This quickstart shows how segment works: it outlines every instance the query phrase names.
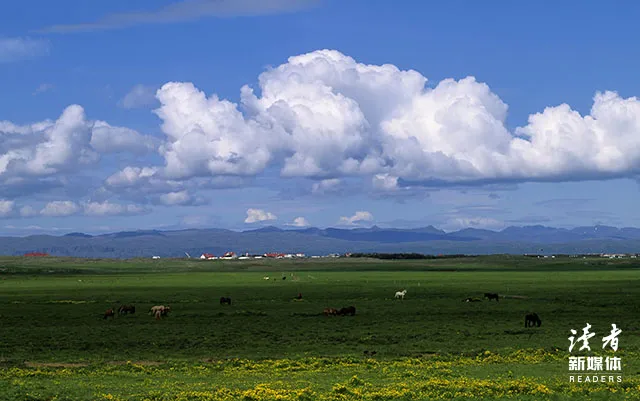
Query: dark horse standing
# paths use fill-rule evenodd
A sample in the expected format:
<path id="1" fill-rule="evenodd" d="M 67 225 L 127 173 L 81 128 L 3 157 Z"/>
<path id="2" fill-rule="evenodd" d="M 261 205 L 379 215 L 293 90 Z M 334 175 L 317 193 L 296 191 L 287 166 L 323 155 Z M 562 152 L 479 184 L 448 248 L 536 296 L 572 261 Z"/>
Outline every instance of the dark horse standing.
<path id="1" fill-rule="evenodd" d="M 121 305 L 117 312 L 120 314 L 135 314 L 135 306 L 133 305 Z"/>
<path id="2" fill-rule="evenodd" d="M 232 302 L 230 297 L 221 297 L 220 299 L 220 303 L 221 305 L 228 304 L 226 305 L 231 305 L 231 301 Z"/>
<path id="3" fill-rule="evenodd" d="M 499 295 L 496 293 L 485 293 L 484 296 L 486 298 L 490 301 L 490 300 L 495 299 L 498 303 L 499 301 Z"/>
<path id="4" fill-rule="evenodd" d="M 343 316 L 347 315 L 354 316 L 356 313 L 356 309 L 354 306 L 350 306 L 348 307 L 342 308 L 338 311 L 338 315 L 342 315 Z"/>
<path id="5" fill-rule="evenodd" d="M 533 327 L 535 326 L 540 327 L 541 325 L 541 320 L 537 314 L 535 313 L 530 313 L 525 316 L 525 327 Z"/>

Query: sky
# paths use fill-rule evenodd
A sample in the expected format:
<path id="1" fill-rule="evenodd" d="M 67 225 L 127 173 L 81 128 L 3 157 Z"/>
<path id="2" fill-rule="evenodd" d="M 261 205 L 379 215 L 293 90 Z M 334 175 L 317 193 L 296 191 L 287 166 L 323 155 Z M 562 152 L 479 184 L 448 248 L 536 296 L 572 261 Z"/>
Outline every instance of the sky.
<path id="1" fill-rule="evenodd" d="M 640 115 L 640 79 L 640 31 L 634 28 L 640 5 L 632 1 L 589 2 L 567 1 L 514 2 L 509 0 L 428 2 L 367 0 L 139 0 L 135 2 L 89 2 L 85 0 L 26 0 L 0 3 L 0 235 L 60 234 L 78 231 L 92 233 L 142 229 L 180 229 L 214 227 L 242 230 L 271 225 L 282 227 L 419 227 L 433 225 L 449 232 L 468 227 L 498 230 L 511 225 L 582 226 L 601 224 L 639 227 Z"/>

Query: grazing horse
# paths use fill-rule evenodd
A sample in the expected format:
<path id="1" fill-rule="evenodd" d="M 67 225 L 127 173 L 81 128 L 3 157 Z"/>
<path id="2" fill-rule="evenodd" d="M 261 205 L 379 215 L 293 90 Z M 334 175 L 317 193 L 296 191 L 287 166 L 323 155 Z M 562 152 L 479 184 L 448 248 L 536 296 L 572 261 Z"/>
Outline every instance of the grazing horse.
<path id="1" fill-rule="evenodd" d="M 535 326 L 540 327 L 541 325 L 541 320 L 537 314 L 535 313 L 530 313 L 525 316 L 525 327 L 533 327 Z"/>
<path id="2" fill-rule="evenodd" d="M 356 312 L 356 308 L 354 306 L 350 306 L 348 307 L 342 308 L 338 311 L 338 315 L 344 316 L 347 315 L 354 316 Z"/>
<path id="3" fill-rule="evenodd" d="M 104 314 L 104 319 L 107 319 L 108 317 L 115 318 L 115 313 L 113 309 L 114 308 L 109 308 L 111 309 L 107 309 Z"/>
<path id="4" fill-rule="evenodd" d="M 118 313 L 121 314 L 130 314 L 128 313 L 134 314 L 135 312 L 135 306 L 133 305 L 121 305 L 118 310 Z"/>
<path id="5" fill-rule="evenodd" d="M 334 308 L 325 308 L 323 312 L 324 315 L 327 316 L 333 316 L 338 315 L 338 310 Z"/>
<path id="6" fill-rule="evenodd" d="M 154 316 L 156 320 L 160 320 L 161 317 L 166 316 L 167 316 L 171 309 L 170 306 L 158 305 L 159 306 L 154 306 L 150 309 L 150 313 Z"/>
<path id="7" fill-rule="evenodd" d="M 406 288 L 405 290 L 396 292 L 395 294 L 395 298 L 398 299 L 403 299 L 407 292 Z"/>
<path id="8" fill-rule="evenodd" d="M 485 293 L 484 296 L 486 298 L 490 301 L 490 300 L 495 299 L 498 303 L 499 301 L 499 295 L 496 293 Z"/>
<path id="9" fill-rule="evenodd" d="M 225 305 L 223 304 L 231 305 L 231 301 L 232 302 L 230 297 L 221 297 L 220 300 L 220 305 Z"/>
<path id="10" fill-rule="evenodd" d="M 299 292 L 295 299 L 300 300 L 302 300 L 302 294 L 300 293 Z"/>

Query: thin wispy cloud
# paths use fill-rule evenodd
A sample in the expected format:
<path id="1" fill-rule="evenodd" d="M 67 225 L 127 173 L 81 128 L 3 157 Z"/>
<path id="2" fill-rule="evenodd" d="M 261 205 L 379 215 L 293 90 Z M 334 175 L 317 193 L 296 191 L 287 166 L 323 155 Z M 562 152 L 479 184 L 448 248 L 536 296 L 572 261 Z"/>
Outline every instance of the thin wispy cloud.
<path id="1" fill-rule="evenodd" d="M 46 92 L 52 91 L 55 87 L 53 84 L 47 83 L 43 83 L 31 94 L 35 96 Z"/>
<path id="2" fill-rule="evenodd" d="M 545 207 L 551 208 L 574 209 L 577 207 L 582 206 L 593 201 L 593 199 L 579 198 L 561 198 L 557 199 L 552 199 L 536 202 L 535 205 Z"/>
<path id="3" fill-rule="evenodd" d="M 93 22 L 56 25 L 44 28 L 39 32 L 48 33 L 63 33 L 82 32 L 100 30 L 118 29 L 145 24 L 165 24 L 191 21 L 211 17 L 223 18 L 280 14 L 298 11 L 312 7 L 320 3 L 320 0 L 272 0 L 268 1 L 262 0 L 182 0 L 155 10 L 125 13 L 120 13 L 107 15 Z"/>
<path id="4" fill-rule="evenodd" d="M 36 39 L 25 37 L 0 37 L 0 64 L 15 62 L 36 58 L 48 54 L 50 50 L 50 45 L 48 41 L 40 39 Z"/>

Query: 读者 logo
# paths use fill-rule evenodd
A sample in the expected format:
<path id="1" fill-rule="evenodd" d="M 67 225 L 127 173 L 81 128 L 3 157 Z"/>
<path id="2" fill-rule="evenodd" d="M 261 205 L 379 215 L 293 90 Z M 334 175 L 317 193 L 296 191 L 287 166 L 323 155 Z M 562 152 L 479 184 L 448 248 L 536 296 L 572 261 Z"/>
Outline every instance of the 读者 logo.
<path id="1" fill-rule="evenodd" d="M 569 382 L 582 383 L 596 383 L 600 382 L 609 383 L 617 383 L 622 382 L 622 358 L 611 355 L 606 356 L 598 355 L 588 355 L 584 356 L 569 356 Z M 570 343 L 569 352 L 572 353 L 577 344 L 581 344 L 577 351 L 593 352 L 588 341 L 597 334 L 591 331 L 592 326 L 587 322 L 585 326 L 582 330 L 582 335 L 576 339 L 577 331 L 573 329 L 569 330 L 572 334 L 568 339 Z M 611 324 L 612 328 L 610 334 L 602 338 L 602 350 L 606 350 L 608 346 L 614 354 L 618 350 L 619 336 L 622 331 L 615 324 Z"/>

